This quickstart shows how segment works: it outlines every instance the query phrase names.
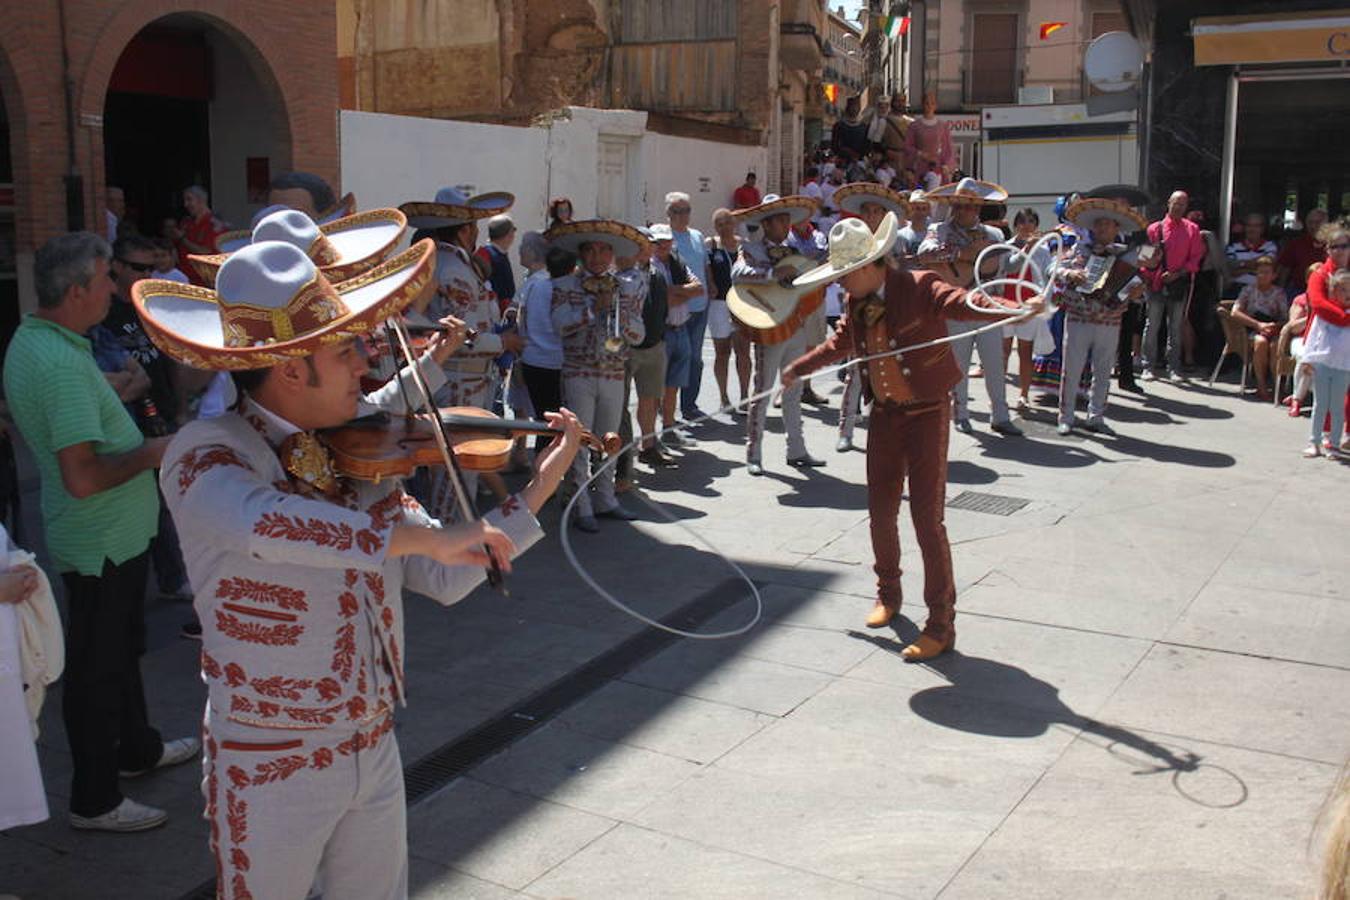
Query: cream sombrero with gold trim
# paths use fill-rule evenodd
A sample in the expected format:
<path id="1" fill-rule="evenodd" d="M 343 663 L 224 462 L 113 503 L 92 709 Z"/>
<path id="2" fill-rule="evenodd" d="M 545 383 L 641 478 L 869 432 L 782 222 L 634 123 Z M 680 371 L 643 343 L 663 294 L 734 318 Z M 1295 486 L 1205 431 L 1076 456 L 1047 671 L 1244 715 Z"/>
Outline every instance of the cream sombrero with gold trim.
<path id="1" fill-rule="evenodd" d="M 967 177 L 958 182 L 945 184 L 926 192 L 925 198 L 931 203 L 946 203 L 954 205 L 976 205 L 1002 203 L 1010 197 L 1007 190 L 996 184 Z"/>
<path id="2" fill-rule="evenodd" d="M 636 227 L 615 220 L 593 219 L 560 224 L 544 233 L 544 238 L 554 246 L 578 254 L 582 244 L 594 242 L 608 243 L 613 249 L 615 256 L 620 258 L 635 256 L 649 241 Z"/>
<path id="3" fill-rule="evenodd" d="M 348 216 L 320 225 L 303 212 L 288 208 L 280 208 L 261 218 L 256 224 L 244 246 L 269 240 L 285 241 L 304 250 L 330 281 L 344 280 L 374 266 L 388 256 L 406 230 L 406 217 L 397 209 L 376 209 Z M 238 247 L 212 255 L 188 255 L 187 259 L 208 284 L 213 284 L 220 267 Z"/>
<path id="4" fill-rule="evenodd" d="M 898 220 L 894 212 L 887 212 L 875 233 L 859 218 L 843 219 L 833 225 L 830 232 L 828 256 L 823 264 L 805 272 L 795 278 L 792 285 L 796 289 L 810 289 L 832 282 L 851 272 L 877 260 L 888 254 L 898 238 L 899 230 Z"/>
<path id="5" fill-rule="evenodd" d="M 1104 198 L 1081 198 L 1069 206 L 1065 213 L 1065 218 L 1074 225 L 1082 229 L 1090 231 L 1099 219 L 1110 218 L 1118 223 L 1123 234 L 1147 228 L 1147 223 L 1143 216 L 1123 202 L 1117 200 Z"/>
<path id="6" fill-rule="evenodd" d="M 840 210 L 856 215 L 861 215 L 863 204 L 874 203 L 902 218 L 909 218 L 909 202 L 902 193 L 875 182 L 854 182 L 839 186 L 833 196 L 833 202 Z"/>
<path id="7" fill-rule="evenodd" d="M 767 194 L 760 205 L 733 212 L 733 216 L 742 224 L 758 224 L 768 217 L 785 213 L 791 215 L 791 224 L 796 225 L 810 218 L 817 212 L 818 204 L 814 199 L 803 195 L 780 196 L 773 194 Z"/>
<path id="8" fill-rule="evenodd" d="M 514 204 L 515 195 L 502 191 L 485 193 L 470 197 L 459 188 L 446 187 L 438 190 L 432 202 L 411 201 L 401 204 L 399 208 L 406 216 L 409 225 L 416 229 L 434 229 L 464 224 L 504 213 Z"/>
<path id="9" fill-rule="evenodd" d="M 218 271 L 215 290 L 158 279 L 141 280 L 132 288 L 132 300 L 148 335 L 161 350 L 187 366 L 208 371 L 257 369 L 311 354 L 323 346 L 365 334 L 418 299 L 434 282 L 435 242 L 427 239 L 356 277 L 340 282 L 330 282 L 304 251 L 287 242 L 273 241 L 252 244 L 229 257 Z"/>

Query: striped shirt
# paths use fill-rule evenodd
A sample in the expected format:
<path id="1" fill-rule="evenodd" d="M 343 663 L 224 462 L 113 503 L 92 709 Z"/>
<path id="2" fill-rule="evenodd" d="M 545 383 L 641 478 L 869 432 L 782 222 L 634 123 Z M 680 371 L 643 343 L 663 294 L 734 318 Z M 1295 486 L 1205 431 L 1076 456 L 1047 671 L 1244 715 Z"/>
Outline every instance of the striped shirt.
<path id="1" fill-rule="evenodd" d="M 65 488 L 57 458 L 58 451 L 82 443 L 91 442 L 96 455 L 122 454 L 138 448 L 145 438 L 95 363 L 89 339 L 46 319 L 29 314 L 16 330 L 5 357 L 3 381 L 13 419 L 32 451 L 39 471 L 41 506 L 49 551 L 59 571 L 100 576 L 106 559 L 118 565 L 144 552 L 157 530 L 159 501 L 153 474 L 149 469 L 114 487 L 82 499 L 74 498 Z"/>

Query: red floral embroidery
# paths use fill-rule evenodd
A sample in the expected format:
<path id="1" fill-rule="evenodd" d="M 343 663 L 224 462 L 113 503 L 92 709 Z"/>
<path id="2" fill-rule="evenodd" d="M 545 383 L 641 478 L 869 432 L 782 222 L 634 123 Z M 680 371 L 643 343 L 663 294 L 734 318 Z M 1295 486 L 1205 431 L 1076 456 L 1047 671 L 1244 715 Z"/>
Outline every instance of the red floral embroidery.
<path id="1" fill-rule="evenodd" d="M 354 696 L 347 703 L 347 713 L 350 720 L 360 720 L 365 714 L 367 710 L 367 705 L 364 699 L 360 696 Z"/>
<path id="2" fill-rule="evenodd" d="M 247 677 L 242 668 L 237 663 L 230 663 L 225 666 L 224 673 L 227 684 L 233 687 L 237 687 L 243 684 L 247 681 Z"/>
<path id="3" fill-rule="evenodd" d="M 265 438 L 268 433 L 267 426 L 260 416 L 251 412 L 244 415 L 244 420 L 261 435 Z"/>
<path id="4" fill-rule="evenodd" d="M 218 662 L 209 654 L 203 650 L 201 657 L 201 665 L 203 673 L 209 678 L 216 679 L 221 677 L 222 671 Z"/>
<path id="5" fill-rule="evenodd" d="M 233 893 L 232 900 L 254 900 L 253 894 L 248 890 L 244 876 L 240 872 L 233 875 L 231 884 Z"/>
<path id="6" fill-rule="evenodd" d="M 287 779 L 308 765 L 308 757 L 302 754 L 295 754 L 282 757 L 255 766 L 255 774 L 252 779 L 252 784 L 259 785 L 271 783 Z"/>
<path id="7" fill-rule="evenodd" d="M 363 658 L 360 663 L 357 680 L 357 688 L 358 692 L 364 694 L 367 689 L 367 672 L 365 659 Z"/>
<path id="8" fill-rule="evenodd" d="M 247 872 L 250 867 L 250 861 L 247 855 L 241 848 L 236 847 L 231 850 L 230 857 L 231 863 L 235 869 Z"/>
<path id="9" fill-rule="evenodd" d="M 313 682 L 308 679 L 290 678 L 278 675 L 263 679 L 253 679 L 250 684 L 254 691 L 265 696 L 294 701 L 301 700 L 302 692 L 313 686 Z"/>
<path id="10" fill-rule="evenodd" d="M 257 707 L 258 715 L 264 718 L 275 718 L 279 713 L 281 708 L 279 704 L 269 701 L 260 701 Z"/>
<path id="11" fill-rule="evenodd" d="M 335 713 L 343 707 L 339 705 L 331 708 L 286 707 L 285 711 L 288 717 L 295 721 L 315 725 L 329 725 L 335 722 Z"/>
<path id="12" fill-rule="evenodd" d="M 349 588 L 353 587 L 356 585 L 359 578 L 359 572 L 355 569 L 346 569 L 344 572 L 344 583 Z"/>
<path id="13" fill-rule="evenodd" d="M 389 652 L 392 659 L 393 670 L 396 675 L 396 680 L 402 681 L 402 670 L 401 655 L 397 640 L 391 635 L 388 642 Z"/>
<path id="14" fill-rule="evenodd" d="M 241 789 L 247 786 L 251 782 L 248 775 L 240 766 L 230 766 L 227 770 L 227 776 L 232 784 L 237 788 Z M 227 790 L 227 801 L 230 795 Z"/>
<path id="15" fill-rule="evenodd" d="M 378 604 L 383 605 L 385 601 L 385 586 L 382 574 L 375 572 L 363 572 L 365 582 L 368 589 Z"/>
<path id="16" fill-rule="evenodd" d="M 317 750 L 312 754 L 311 765 L 316 769 L 321 770 L 330 766 L 333 759 L 333 754 L 331 749 L 325 747 Z"/>
<path id="17" fill-rule="evenodd" d="M 244 622 L 233 615 L 217 610 L 216 614 L 217 620 L 217 628 L 224 636 L 243 641 L 274 646 L 283 645 L 288 646 L 295 645 L 304 630 L 303 626 L 287 624 L 265 625 L 255 622 Z"/>
<path id="18" fill-rule="evenodd" d="M 315 689 L 321 699 L 328 701 L 335 699 L 341 692 L 340 684 L 334 679 L 330 677 L 325 677 L 315 685 Z"/>
<path id="19" fill-rule="evenodd" d="M 250 699 L 238 694 L 230 696 L 231 713 L 243 713 L 252 714 L 256 712 L 254 705 Z"/>
<path id="20" fill-rule="evenodd" d="M 253 468 L 243 461 L 231 448 L 220 446 L 213 446 L 208 448 L 197 448 L 190 451 L 180 458 L 179 463 L 178 484 L 180 495 L 184 495 L 200 475 L 206 470 L 220 466 L 233 466 L 253 472 Z"/>
<path id="21" fill-rule="evenodd" d="M 316 518 L 305 519 L 276 512 L 266 512 L 254 526 L 253 533 L 260 536 L 297 542 L 306 542 L 343 551 L 351 549 L 354 543 L 366 554 L 373 554 L 383 547 L 384 541 L 378 534 L 367 529 L 359 529 L 354 534 L 349 524 L 341 522 L 332 522 Z"/>
<path id="22" fill-rule="evenodd" d="M 358 608 L 358 602 L 356 596 L 349 591 L 343 593 L 339 596 L 340 614 L 343 618 L 352 618 L 357 614 Z"/>
<path id="23" fill-rule="evenodd" d="M 392 628 L 394 623 L 394 616 L 392 608 L 385 606 L 381 612 L 381 620 L 386 628 Z"/>
<path id="24" fill-rule="evenodd" d="M 378 531 L 382 531 L 397 521 L 401 516 L 401 502 L 403 495 L 403 490 L 394 490 L 368 508 L 368 513 L 371 519 L 371 528 Z"/>
<path id="25" fill-rule="evenodd" d="M 232 601 L 247 600 L 262 603 L 270 603 L 287 610 L 308 611 L 308 606 L 303 591 L 278 584 L 274 584 L 241 577 L 233 577 L 220 580 L 214 596 Z"/>
<path id="26" fill-rule="evenodd" d="M 519 509 L 520 505 L 520 501 L 518 495 L 513 494 L 503 501 L 500 508 L 503 518 L 511 516 L 513 512 Z"/>
<path id="27" fill-rule="evenodd" d="M 355 656 L 355 629 L 353 623 L 348 622 L 339 629 L 331 668 L 344 682 L 351 679 Z"/>

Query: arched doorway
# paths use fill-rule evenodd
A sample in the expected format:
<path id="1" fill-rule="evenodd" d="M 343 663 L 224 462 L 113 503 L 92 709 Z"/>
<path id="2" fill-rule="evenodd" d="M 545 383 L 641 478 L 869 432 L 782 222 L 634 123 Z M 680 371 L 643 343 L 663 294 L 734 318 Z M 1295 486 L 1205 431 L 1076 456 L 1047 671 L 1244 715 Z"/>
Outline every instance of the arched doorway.
<path id="1" fill-rule="evenodd" d="M 162 17 L 140 30 L 122 51 L 110 78 L 104 106 L 104 156 L 106 184 L 123 188 L 127 206 L 126 221 L 147 235 L 160 235 L 165 218 L 176 219 L 183 214 L 181 196 L 184 188 L 197 183 L 208 189 L 215 214 L 236 227 L 246 227 L 253 212 L 266 203 L 267 184 L 273 174 L 290 168 L 291 137 L 280 89 L 265 59 L 245 38 L 229 26 L 204 16 L 183 13 Z"/>

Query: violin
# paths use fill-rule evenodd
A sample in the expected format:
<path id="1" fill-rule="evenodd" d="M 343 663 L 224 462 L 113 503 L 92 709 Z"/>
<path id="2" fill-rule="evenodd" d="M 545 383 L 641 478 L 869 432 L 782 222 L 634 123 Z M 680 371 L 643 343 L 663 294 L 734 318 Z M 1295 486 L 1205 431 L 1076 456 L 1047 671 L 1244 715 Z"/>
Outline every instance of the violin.
<path id="1" fill-rule="evenodd" d="M 328 447 L 337 474 L 376 483 L 386 477 L 408 477 L 417 467 L 445 465 L 435 434 L 437 423 L 428 413 L 398 419 L 386 413 L 379 413 L 318 434 Z M 439 410 L 456 464 L 464 471 L 497 471 L 508 463 L 514 437 L 523 435 L 560 434 L 562 430 L 540 421 L 502 418 L 487 410 L 475 407 L 446 407 Z M 581 440 L 589 447 L 609 456 L 621 449 L 622 442 L 617 434 L 610 433 L 601 438 L 584 431 Z"/>

